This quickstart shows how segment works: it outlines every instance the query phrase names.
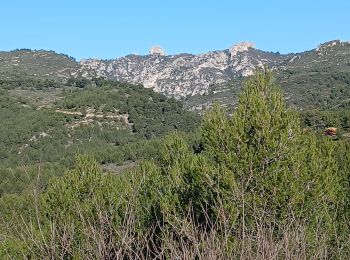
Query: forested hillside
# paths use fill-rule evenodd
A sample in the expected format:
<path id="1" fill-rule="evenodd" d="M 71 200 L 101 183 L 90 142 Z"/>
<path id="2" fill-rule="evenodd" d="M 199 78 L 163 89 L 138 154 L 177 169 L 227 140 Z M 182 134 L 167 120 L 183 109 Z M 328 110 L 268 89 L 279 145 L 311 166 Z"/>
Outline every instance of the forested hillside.
<path id="1" fill-rule="evenodd" d="M 106 171 L 118 172 L 122 169 L 135 166 L 141 159 L 154 157 L 158 150 L 159 142 L 158 138 L 171 131 L 178 131 L 188 133 L 194 131 L 199 124 L 200 118 L 197 114 L 185 111 L 180 102 L 139 86 L 135 86 L 112 81 L 100 80 L 72 79 L 65 82 L 49 80 L 36 80 L 23 78 L 18 80 L 3 80 L 0 85 L 0 115 L 2 123 L 0 127 L 0 174 L 2 181 L 0 185 L 0 197 L 4 194 L 19 194 L 31 186 L 37 179 L 37 175 L 40 171 L 40 180 L 45 184 L 50 177 L 62 174 L 64 170 L 72 165 L 77 154 L 86 153 L 93 155 Z"/>

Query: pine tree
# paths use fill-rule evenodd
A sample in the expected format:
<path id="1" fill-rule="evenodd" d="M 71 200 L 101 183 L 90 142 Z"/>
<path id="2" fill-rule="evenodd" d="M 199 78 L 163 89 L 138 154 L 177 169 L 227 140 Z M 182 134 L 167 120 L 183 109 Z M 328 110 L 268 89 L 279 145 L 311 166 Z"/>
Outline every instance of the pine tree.
<path id="1" fill-rule="evenodd" d="M 206 115 L 202 126 L 204 147 L 208 157 L 216 164 L 225 182 L 221 183 L 220 189 L 227 208 L 233 209 L 232 203 L 239 211 L 238 223 L 246 228 L 255 226 L 257 219 L 268 224 L 283 225 L 287 223 L 293 218 L 301 222 L 310 222 L 310 229 L 330 227 L 336 218 L 334 211 L 338 206 L 337 202 L 342 189 L 335 159 L 331 156 L 332 146 L 329 142 L 319 143 L 313 134 L 303 135 L 301 131 L 299 119 L 294 112 L 287 108 L 281 91 L 275 83 L 271 72 L 266 69 L 262 72 L 259 72 L 247 81 L 243 92 L 240 96 L 237 108 L 232 116 L 228 116 L 224 110 L 216 105 L 213 110 Z M 225 189 L 231 189 L 231 193 Z"/>

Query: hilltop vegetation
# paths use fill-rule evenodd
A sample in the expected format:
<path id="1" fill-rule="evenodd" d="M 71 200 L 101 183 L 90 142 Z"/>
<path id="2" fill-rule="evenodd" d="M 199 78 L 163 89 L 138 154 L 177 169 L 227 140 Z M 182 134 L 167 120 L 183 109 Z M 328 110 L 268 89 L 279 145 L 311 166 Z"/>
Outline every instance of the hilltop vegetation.
<path id="1" fill-rule="evenodd" d="M 18 49 L 10 52 L 0 52 L 0 79 L 13 80 L 19 77 L 24 77 L 36 79 L 53 79 L 68 78 L 74 76 L 81 76 L 80 65 L 76 62 L 74 58 L 64 54 L 58 54 L 53 51 L 22 49 Z"/>
<path id="2" fill-rule="evenodd" d="M 349 223 L 350 219 L 349 202 L 349 167 L 350 163 L 349 142 L 345 139 L 336 140 L 315 133 L 302 131 L 298 113 L 285 105 L 284 99 L 270 72 L 265 71 L 251 78 L 246 82 L 235 111 L 229 116 L 226 110 L 217 105 L 205 115 L 198 134 L 190 136 L 174 132 L 161 140 L 154 156 L 145 160 L 137 167 L 117 175 L 103 173 L 99 162 L 90 155 L 78 156 L 74 167 L 64 172 L 63 176 L 52 179 L 43 190 L 37 184 L 34 193 L 6 194 L 0 198 L 3 222 L 0 240 L 0 256 L 36 258 L 79 259 L 85 258 L 100 259 L 140 259 L 157 258 L 212 259 L 321 258 L 350 258 Z M 107 94 L 94 99 L 95 89 L 70 92 L 55 104 L 60 109 L 79 109 L 88 107 L 108 114 L 112 110 L 102 104 L 110 104 L 114 110 L 122 101 L 117 93 L 132 95 L 133 88 L 106 87 Z M 135 109 L 139 118 L 147 120 L 148 124 L 157 123 L 149 116 L 157 111 L 159 106 L 147 105 L 148 96 L 143 101 L 143 110 Z M 147 130 L 133 130 L 134 134 L 147 139 Z M 118 106 L 123 113 L 131 113 L 136 103 L 131 108 Z M 174 107 L 177 101 L 171 101 Z"/>

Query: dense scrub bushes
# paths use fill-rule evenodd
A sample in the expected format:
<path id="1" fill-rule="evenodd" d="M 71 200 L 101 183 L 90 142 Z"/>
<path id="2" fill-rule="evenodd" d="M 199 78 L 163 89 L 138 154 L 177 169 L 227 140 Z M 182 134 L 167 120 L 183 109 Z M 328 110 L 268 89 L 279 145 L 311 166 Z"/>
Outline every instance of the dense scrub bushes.
<path id="1" fill-rule="evenodd" d="M 101 162 L 123 163 L 125 157 L 130 157 L 129 146 L 137 142 L 139 149 L 134 151 L 134 155 L 142 153 L 146 156 L 133 156 L 135 160 L 152 156 L 143 147 L 150 147 L 148 140 L 152 140 L 174 130 L 188 132 L 194 131 L 200 123 L 200 116 L 194 113 L 185 110 L 180 102 L 139 86 L 135 86 L 114 81 L 99 79 L 88 80 L 88 85 L 82 89 L 75 87 L 64 88 L 61 82 L 60 87 L 66 89 L 61 92 L 62 99 L 58 98 L 57 102 L 49 107 L 40 107 L 33 103 L 33 98 L 18 97 L 13 93 L 4 89 L 0 90 L 0 118 L 2 122 L 0 126 L 0 161 L 3 167 L 15 167 L 19 165 L 28 165 L 40 162 L 58 162 L 67 166 L 72 165 L 74 155 L 82 151 L 95 154 L 97 159 Z M 99 118 L 83 118 L 89 108 L 98 113 Z M 55 109 L 68 109 L 79 114 L 77 115 L 59 113 Z M 67 83 L 75 85 L 80 79 L 70 79 Z M 35 95 L 38 91 L 27 90 L 27 96 Z M 31 82 L 28 78 L 23 84 L 27 84 Z M 14 82 L 10 82 L 11 87 L 15 88 Z M 45 91 L 41 92 L 45 96 Z"/>
<path id="2" fill-rule="evenodd" d="M 248 80 L 236 110 L 231 117 L 220 106 L 215 106 L 205 117 L 201 127 L 199 140 L 191 143 L 179 134 L 171 134 L 164 140 L 157 159 L 143 162 L 137 170 L 119 175 L 103 174 L 95 160 L 88 156 L 79 157 L 74 169 L 66 172 L 63 177 L 52 180 L 45 191 L 38 196 L 37 214 L 31 217 L 35 220 L 22 226 L 16 224 L 16 235 L 6 237 L 0 247 L 0 254 L 23 254 L 30 257 L 75 259 L 82 258 L 115 259 L 119 258 L 132 259 L 166 258 L 175 259 L 218 259 L 241 258 L 245 259 L 316 258 L 349 258 L 349 170 L 350 160 L 348 143 L 320 138 L 312 133 L 303 133 L 299 125 L 299 120 L 295 113 L 285 107 L 282 95 L 269 71 L 264 71 Z"/>
<path id="3" fill-rule="evenodd" d="M 141 86 L 133 86 L 113 81 L 109 81 L 103 82 L 97 81 L 96 86 L 101 86 L 72 92 L 67 92 L 64 99 L 56 103 L 58 107 L 69 109 L 81 109 L 92 108 L 108 112 L 123 114 L 127 114 L 129 123 L 132 125 L 132 129 L 135 134 L 148 139 L 159 136 L 170 131 L 175 130 L 189 132 L 194 130 L 200 122 L 200 118 L 197 114 L 190 112 L 184 110 L 182 103 L 172 98 L 167 98 L 163 95 L 154 92 Z"/>

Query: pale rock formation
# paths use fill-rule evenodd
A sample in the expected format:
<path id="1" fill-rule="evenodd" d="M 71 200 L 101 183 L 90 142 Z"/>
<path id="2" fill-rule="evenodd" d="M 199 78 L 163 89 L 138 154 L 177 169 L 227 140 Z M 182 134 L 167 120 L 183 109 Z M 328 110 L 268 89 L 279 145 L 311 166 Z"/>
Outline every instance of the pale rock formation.
<path id="1" fill-rule="evenodd" d="M 250 47 L 251 48 L 255 49 L 255 44 L 251 42 L 241 42 L 231 47 L 230 50 L 231 58 L 234 58 L 237 54 L 238 53 L 248 51 Z"/>
<path id="2" fill-rule="evenodd" d="M 148 55 L 130 55 L 112 60 L 102 60 L 90 59 L 81 61 L 82 68 L 94 72 L 97 76 L 115 79 L 124 82 L 135 84 L 141 84 L 147 88 L 151 88 L 155 91 L 177 98 L 185 97 L 189 95 L 203 94 L 207 93 L 211 85 L 225 82 L 237 77 L 252 75 L 256 69 L 262 67 L 266 64 L 273 66 L 277 65 L 285 60 L 285 56 L 262 51 L 255 49 L 255 45 L 250 42 L 245 42 L 234 45 L 232 48 L 220 51 L 213 51 L 197 55 L 190 54 L 166 55 L 163 49 L 158 46 L 152 47 Z"/>
<path id="3" fill-rule="evenodd" d="M 159 46 L 154 46 L 150 48 L 149 53 L 151 55 L 158 55 L 165 56 L 166 54 L 164 50 Z"/>

